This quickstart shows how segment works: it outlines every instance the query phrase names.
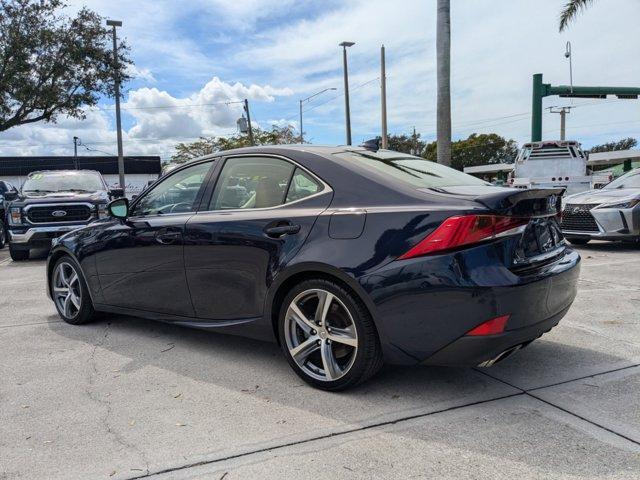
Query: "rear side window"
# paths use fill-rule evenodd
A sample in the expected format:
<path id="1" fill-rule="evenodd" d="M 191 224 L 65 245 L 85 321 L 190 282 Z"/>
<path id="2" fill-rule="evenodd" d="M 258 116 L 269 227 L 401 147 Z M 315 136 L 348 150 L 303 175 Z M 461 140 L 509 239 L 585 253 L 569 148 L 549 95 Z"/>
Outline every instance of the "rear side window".
<path id="1" fill-rule="evenodd" d="M 296 168 L 290 184 L 286 198 L 286 203 L 296 201 L 318 193 L 322 188 L 321 184 L 305 171 L 299 168 Z"/>
<path id="2" fill-rule="evenodd" d="M 280 159 L 265 157 L 235 157 L 226 161 L 217 181 L 211 201 L 209 205 L 209 210 L 264 208 L 277 206 L 284 203 L 287 189 L 295 167 L 290 163 Z"/>
<path id="3" fill-rule="evenodd" d="M 276 158 L 254 156 L 256 157 L 237 157 L 226 160 L 215 186 L 208 210 L 244 209 L 265 208 L 273 207 L 305 198 L 321 191 L 323 187 L 320 182 L 308 173 L 285 160 Z"/>
<path id="4" fill-rule="evenodd" d="M 489 183 L 459 171 L 419 157 L 389 152 L 346 151 L 334 155 L 346 160 L 351 161 L 370 169 L 374 170 L 385 176 L 389 176 L 418 188 L 457 186 L 490 185 Z"/>

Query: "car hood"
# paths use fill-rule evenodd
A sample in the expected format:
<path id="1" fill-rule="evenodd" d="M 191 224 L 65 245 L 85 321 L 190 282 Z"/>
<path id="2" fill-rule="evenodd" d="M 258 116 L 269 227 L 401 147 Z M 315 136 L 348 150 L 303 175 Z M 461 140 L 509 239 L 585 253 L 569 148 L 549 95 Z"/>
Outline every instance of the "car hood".
<path id="1" fill-rule="evenodd" d="M 26 194 L 22 193 L 17 201 L 28 202 L 29 204 L 46 203 L 82 202 L 95 203 L 101 201 L 108 202 L 109 198 L 107 192 L 101 191 L 88 193 L 82 192 L 63 192 L 41 193 L 32 193 Z"/>
<path id="2" fill-rule="evenodd" d="M 565 198 L 565 203 L 570 204 L 595 204 L 608 203 L 628 200 L 632 200 L 640 195 L 640 189 L 632 188 L 634 189 L 601 189 L 591 190 L 571 195 Z"/>

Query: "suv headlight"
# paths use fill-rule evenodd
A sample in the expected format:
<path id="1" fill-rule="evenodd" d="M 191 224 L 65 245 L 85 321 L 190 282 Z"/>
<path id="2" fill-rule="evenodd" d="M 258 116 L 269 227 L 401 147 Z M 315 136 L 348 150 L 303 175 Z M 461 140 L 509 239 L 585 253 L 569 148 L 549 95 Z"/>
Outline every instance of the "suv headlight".
<path id="1" fill-rule="evenodd" d="M 596 208 L 612 208 L 623 209 L 632 208 L 640 203 L 640 199 L 634 199 L 629 201 L 615 204 L 606 204 L 600 205 Z"/>
<path id="2" fill-rule="evenodd" d="M 22 222 L 22 212 L 20 207 L 12 207 L 10 208 L 9 217 L 9 223 L 13 225 L 20 225 Z"/>
<path id="3" fill-rule="evenodd" d="M 102 204 L 100 204 L 97 206 L 98 218 L 106 218 L 109 216 L 108 213 L 107 208 L 108 204 L 104 203 Z"/>

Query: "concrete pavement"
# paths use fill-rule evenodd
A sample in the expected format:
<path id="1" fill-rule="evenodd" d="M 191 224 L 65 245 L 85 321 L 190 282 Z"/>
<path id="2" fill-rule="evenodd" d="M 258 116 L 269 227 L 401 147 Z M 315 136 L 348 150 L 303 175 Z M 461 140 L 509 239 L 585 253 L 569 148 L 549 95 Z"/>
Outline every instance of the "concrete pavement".
<path id="1" fill-rule="evenodd" d="M 514 478 L 637 478 L 640 471 L 640 260 L 639 250 L 612 244 L 597 243 L 580 249 L 584 261 L 578 299 L 560 326 L 503 363 L 489 369 L 403 368 L 387 367 L 370 382 L 350 392 L 334 394 L 312 390 L 293 374 L 275 345 L 110 314 L 101 321 L 76 328 L 60 321 L 44 292 L 44 262 L 42 258 L 20 263 L 8 261 L 6 248 L 0 254 L 0 479 L 73 478 L 278 478 Z"/>

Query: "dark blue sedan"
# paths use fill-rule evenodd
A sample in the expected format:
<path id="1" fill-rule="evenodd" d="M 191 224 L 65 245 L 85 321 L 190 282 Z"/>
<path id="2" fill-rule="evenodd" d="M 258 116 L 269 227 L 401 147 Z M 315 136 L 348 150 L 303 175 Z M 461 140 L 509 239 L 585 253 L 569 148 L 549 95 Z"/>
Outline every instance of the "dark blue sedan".
<path id="1" fill-rule="evenodd" d="M 96 312 L 123 313 L 188 326 L 278 341 L 293 370 L 308 383 L 327 390 L 340 390 L 364 381 L 376 373 L 383 363 L 406 364 L 489 366 L 525 346 L 555 326 L 566 313 L 575 298 L 580 258 L 565 242 L 558 224 L 561 191 L 551 189 L 523 190 L 494 187 L 478 179 L 424 159 L 391 151 L 346 147 L 302 146 L 252 147 L 220 153 L 193 161 L 166 174 L 130 204 L 125 198 L 113 201 L 109 207 L 110 217 L 60 237 L 49 255 L 47 269 L 49 293 L 62 319 L 73 325 L 93 320 Z"/>

